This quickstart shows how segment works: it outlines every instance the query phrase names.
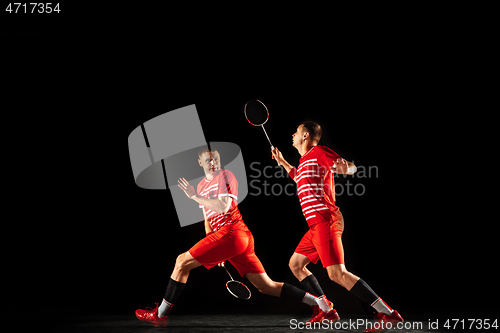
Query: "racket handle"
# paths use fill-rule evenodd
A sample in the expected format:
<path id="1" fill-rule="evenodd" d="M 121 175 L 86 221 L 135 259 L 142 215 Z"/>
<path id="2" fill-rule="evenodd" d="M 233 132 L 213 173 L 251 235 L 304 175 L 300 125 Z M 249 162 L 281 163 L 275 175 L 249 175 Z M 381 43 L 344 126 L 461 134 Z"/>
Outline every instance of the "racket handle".
<path id="1" fill-rule="evenodd" d="M 271 146 L 271 150 L 272 152 L 275 148 L 272 144 Z M 276 160 L 278 166 L 281 166 L 279 162 Z"/>
<path id="2" fill-rule="evenodd" d="M 225 266 L 223 266 L 230 277 L 233 282 L 234 280 L 229 272 Z"/>

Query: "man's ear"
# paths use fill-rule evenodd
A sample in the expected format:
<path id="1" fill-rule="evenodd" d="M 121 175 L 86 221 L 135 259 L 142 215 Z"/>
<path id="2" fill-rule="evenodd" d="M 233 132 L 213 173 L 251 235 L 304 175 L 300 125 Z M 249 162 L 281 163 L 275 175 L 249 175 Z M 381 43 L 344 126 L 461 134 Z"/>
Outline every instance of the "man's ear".
<path id="1" fill-rule="evenodd" d="M 198 159 L 198 164 L 202 167 L 203 167 L 200 159 Z"/>
<path id="2" fill-rule="evenodd" d="M 309 132 L 304 132 L 303 137 L 304 140 L 306 140 L 310 138 Z"/>

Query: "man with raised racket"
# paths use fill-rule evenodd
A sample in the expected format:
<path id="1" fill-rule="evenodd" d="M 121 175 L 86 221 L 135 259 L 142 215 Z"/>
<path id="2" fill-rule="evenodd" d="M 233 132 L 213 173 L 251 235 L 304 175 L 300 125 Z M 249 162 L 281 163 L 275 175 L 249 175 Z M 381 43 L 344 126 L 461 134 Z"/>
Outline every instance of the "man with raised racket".
<path id="1" fill-rule="evenodd" d="M 320 297 L 324 297 L 324 293 L 316 278 L 306 267 L 311 262 L 316 263 L 320 259 L 331 280 L 339 284 L 361 299 L 369 303 L 378 313 L 375 318 L 380 323 L 379 328 L 383 328 L 385 322 L 403 322 L 402 318 L 397 311 L 392 309 L 371 289 L 367 283 L 347 270 L 344 263 L 344 253 L 341 239 L 344 223 L 342 215 L 335 203 L 334 173 L 353 175 L 357 169 L 354 164 L 345 160 L 329 148 L 318 145 L 322 132 L 321 126 L 313 121 L 306 121 L 299 124 L 296 133 L 292 134 L 293 144 L 301 156 L 297 169 L 289 164 L 283 157 L 282 153 L 276 148 L 272 151 L 272 157 L 285 168 L 289 175 L 297 184 L 297 191 L 304 217 L 309 227 L 309 231 L 304 235 L 290 259 L 289 265 L 292 272 L 310 294 Z M 326 312 L 320 309 L 311 321 L 316 322 L 325 319 L 334 321 L 340 319 L 333 309 Z M 378 330 L 365 330 L 371 332 Z"/>
<path id="2" fill-rule="evenodd" d="M 220 168 L 220 154 L 216 149 L 211 150 L 207 147 L 202 147 L 198 153 L 198 162 L 205 172 L 205 176 L 197 187 L 197 191 L 183 178 L 179 179 L 179 186 L 189 198 L 197 202 L 204 212 L 206 236 L 187 251 L 178 256 L 166 290 L 163 301 L 153 309 L 136 309 L 136 315 L 139 320 L 150 323 L 157 327 L 166 325 L 168 314 L 179 297 L 186 284 L 191 270 L 202 265 L 209 269 L 227 260 L 236 268 L 241 276 L 245 276 L 261 293 L 298 301 L 328 312 L 331 304 L 326 298 L 319 298 L 289 284 L 271 280 L 255 253 L 253 236 L 244 222 L 237 206 L 238 194 L 238 183 L 232 172 Z"/>

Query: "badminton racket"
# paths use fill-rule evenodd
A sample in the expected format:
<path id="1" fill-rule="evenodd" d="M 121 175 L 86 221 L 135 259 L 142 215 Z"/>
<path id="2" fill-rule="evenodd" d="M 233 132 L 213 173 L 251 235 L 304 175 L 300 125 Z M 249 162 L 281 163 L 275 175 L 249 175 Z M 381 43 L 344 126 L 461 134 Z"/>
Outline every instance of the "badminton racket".
<path id="1" fill-rule="evenodd" d="M 251 296 L 251 292 L 249 288 L 244 284 L 241 282 L 234 280 L 229 272 L 226 267 L 224 263 L 222 263 L 222 267 L 224 267 L 226 271 L 231 279 L 231 280 L 226 282 L 226 287 L 230 294 L 237 298 L 248 300 Z"/>
<path id="2" fill-rule="evenodd" d="M 263 125 L 268 121 L 269 117 L 269 112 L 267 108 L 264 103 L 259 100 L 249 100 L 245 105 L 244 111 L 246 119 L 251 125 L 256 126 L 261 126 L 271 147 L 271 150 L 274 150 L 274 147 L 270 140 L 270 139 Z"/>

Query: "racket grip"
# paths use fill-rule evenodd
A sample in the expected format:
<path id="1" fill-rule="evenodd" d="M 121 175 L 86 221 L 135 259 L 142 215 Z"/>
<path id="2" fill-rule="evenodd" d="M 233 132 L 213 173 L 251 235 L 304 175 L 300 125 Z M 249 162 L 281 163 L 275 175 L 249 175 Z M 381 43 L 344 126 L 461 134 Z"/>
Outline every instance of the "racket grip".
<path id="1" fill-rule="evenodd" d="M 271 146 L 271 150 L 272 152 L 275 148 L 272 144 Z M 279 162 L 276 160 L 278 166 L 281 166 Z"/>

